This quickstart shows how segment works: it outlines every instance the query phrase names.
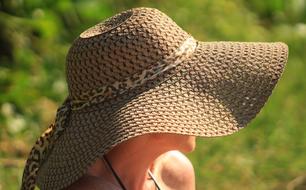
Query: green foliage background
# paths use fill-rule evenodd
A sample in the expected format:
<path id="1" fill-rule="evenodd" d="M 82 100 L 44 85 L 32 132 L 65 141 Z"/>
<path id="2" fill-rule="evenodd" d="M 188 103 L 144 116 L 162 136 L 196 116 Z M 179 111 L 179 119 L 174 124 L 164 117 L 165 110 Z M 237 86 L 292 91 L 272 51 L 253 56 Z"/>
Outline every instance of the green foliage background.
<path id="1" fill-rule="evenodd" d="M 306 44 L 306 0 L 269 0 L 265 1 L 251 0 L 178 0 L 66 0 L 0 0 L 0 190 L 10 190 L 19 189 L 24 161 L 33 143 L 40 134 L 53 120 L 57 106 L 62 102 L 67 94 L 64 74 L 65 56 L 72 41 L 85 29 L 118 12 L 132 7 L 143 6 L 155 7 L 163 11 L 176 21 L 180 26 L 200 40 L 207 41 L 282 41 L 288 44 L 290 52 L 288 64 L 280 82 L 266 106 L 249 127 L 236 134 L 222 138 L 215 138 L 199 139 L 197 150 L 189 156 L 195 167 L 197 179 L 197 189 L 238 189 L 306 189 Z"/>

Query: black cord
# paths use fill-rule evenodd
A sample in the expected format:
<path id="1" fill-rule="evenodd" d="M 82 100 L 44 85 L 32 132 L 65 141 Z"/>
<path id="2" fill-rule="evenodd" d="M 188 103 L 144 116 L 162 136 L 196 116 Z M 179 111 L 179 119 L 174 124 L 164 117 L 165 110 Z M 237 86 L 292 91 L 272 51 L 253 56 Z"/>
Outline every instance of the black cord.
<path id="1" fill-rule="evenodd" d="M 115 171 L 108 160 L 105 155 L 103 157 L 106 162 L 108 166 L 111 170 L 113 174 L 123 190 L 127 190 L 126 189 L 123 183 L 120 178 Z"/>
<path id="2" fill-rule="evenodd" d="M 112 172 L 114 176 L 120 185 L 123 190 L 127 190 L 126 189 L 123 183 L 120 178 L 115 171 L 109 161 L 106 157 L 105 154 L 103 157 L 108 166 Z M 161 189 L 157 183 L 157 182 L 152 173 L 149 171 L 148 173 L 151 178 L 153 181 L 157 189 L 157 190 L 161 190 Z"/>
<path id="3" fill-rule="evenodd" d="M 151 178 L 153 181 L 157 189 L 157 190 L 161 190 L 161 189 L 158 184 L 157 181 L 150 170 L 149 169 L 148 173 Z"/>

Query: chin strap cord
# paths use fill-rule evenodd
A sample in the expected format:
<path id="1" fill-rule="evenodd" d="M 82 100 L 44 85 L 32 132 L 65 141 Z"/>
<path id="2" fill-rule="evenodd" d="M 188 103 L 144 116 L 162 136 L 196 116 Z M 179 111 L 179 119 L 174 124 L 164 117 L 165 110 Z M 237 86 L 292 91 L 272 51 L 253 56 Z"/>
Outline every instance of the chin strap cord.
<path id="1" fill-rule="evenodd" d="M 127 190 L 124 185 L 120 178 L 117 174 L 109 161 L 106 157 L 105 154 L 103 157 L 108 167 L 111 171 L 114 176 L 123 190 Z M 150 177 L 153 181 L 155 185 L 157 190 L 161 190 L 161 189 L 158 184 L 155 178 L 150 170 L 149 169 L 148 173 Z"/>

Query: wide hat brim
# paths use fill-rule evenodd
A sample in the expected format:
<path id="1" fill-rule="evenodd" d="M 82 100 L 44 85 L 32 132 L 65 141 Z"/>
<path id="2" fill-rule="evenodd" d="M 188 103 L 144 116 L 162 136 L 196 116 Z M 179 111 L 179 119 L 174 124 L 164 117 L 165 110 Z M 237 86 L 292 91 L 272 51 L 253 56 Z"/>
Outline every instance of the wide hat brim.
<path id="1" fill-rule="evenodd" d="M 233 133 L 245 127 L 256 115 L 264 105 L 271 93 L 282 73 L 288 56 L 288 47 L 282 43 L 223 42 L 197 42 L 196 50 L 191 56 L 176 67 L 163 74 L 164 76 L 148 82 L 147 83 L 110 100 L 79 110 L 71 112 L 65 130 L 55 143 L 52 152 L 39 170 L 37 182 L 40 188 L 56 190 L 66 187 L 82 176 L 90 165 L 98 158 L 120 143 L 134 137 L 150 133 L 170 133 L 206 137 L 225 136 Z"/>

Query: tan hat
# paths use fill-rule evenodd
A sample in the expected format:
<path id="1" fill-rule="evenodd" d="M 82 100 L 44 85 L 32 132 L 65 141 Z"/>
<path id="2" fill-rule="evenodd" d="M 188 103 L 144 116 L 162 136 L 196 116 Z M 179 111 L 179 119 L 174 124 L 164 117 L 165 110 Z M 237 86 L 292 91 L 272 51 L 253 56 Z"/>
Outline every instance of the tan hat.
<path id="1" fill-rule="evenodd" d="M 36 183 L 41 189 L 52 190 L 61 189 L 70 185 L 84 174 L 90 164 L 120 143 L 136 136 L 151 133 L 171 133 L 207 137 L 222 136 L 231 134 L 245 127 L 256 115 L 264 105 L 281 75 L 288 57 L 288 47 L 283 43 L 223 42 L 202 42 L 196 40 L 182 29 L 164 13 L 152 8 L 135 8 L 118 14 L 82 33 L 74 42 L 67 56 L 67 79 L 69 90 L 69 95 L 64 103 L 58 110 L 55 122 L 38 140 L 31 151 L 24 171 L 22 189 L 33 189 Z"/>

